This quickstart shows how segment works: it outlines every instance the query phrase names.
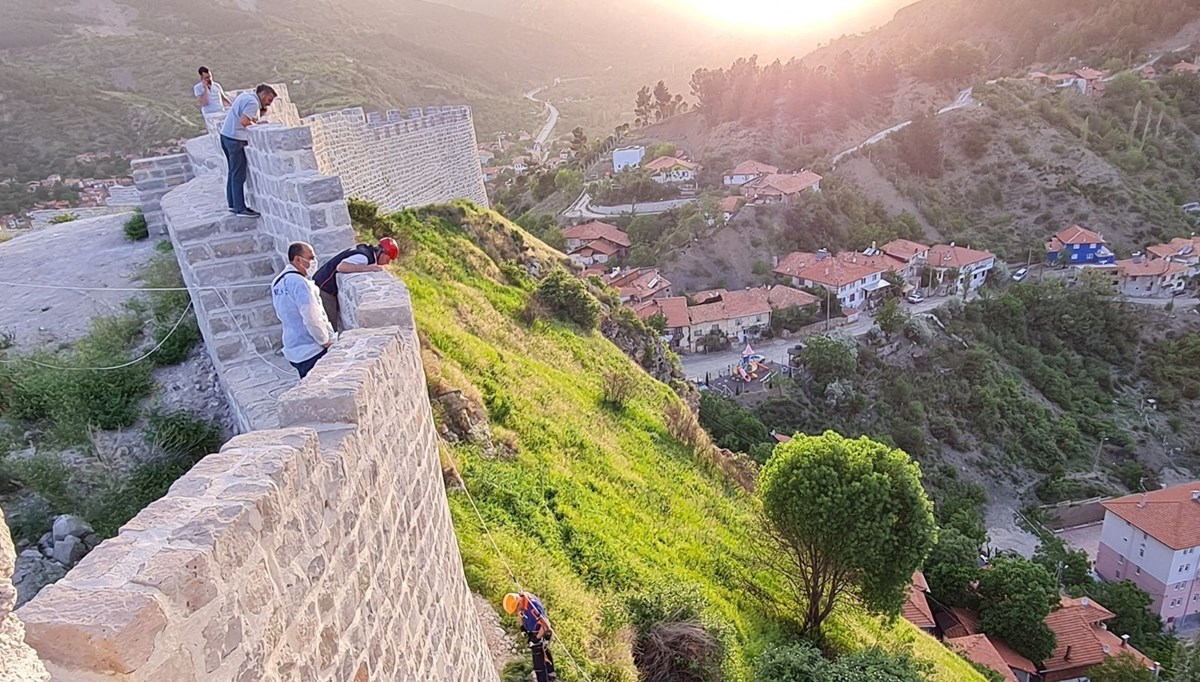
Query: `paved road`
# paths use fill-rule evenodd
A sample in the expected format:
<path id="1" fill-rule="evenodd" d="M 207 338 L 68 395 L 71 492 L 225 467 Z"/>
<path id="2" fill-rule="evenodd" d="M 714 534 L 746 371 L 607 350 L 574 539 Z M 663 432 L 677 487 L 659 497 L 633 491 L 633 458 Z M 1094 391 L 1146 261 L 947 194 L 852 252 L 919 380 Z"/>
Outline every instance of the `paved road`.
<path id="1" fill-rule="evenodd" d="M 602 212 L 592 207 L 590 195 L 585 191 L 562 213 L 562 217 L 576 219 L 605 219 L 625 214 L 654 215 L 663 213 L 697 201 L 696 198 L 681 199 L 658 202 L 651 202 L 613 207 L 598 207 L 606 210 Z"/>
<path id="2" fill-rule="evenodd" d="M 744 345 L 735 345 L 728 350 L 717 353 L 681 355 L 681 363 L 688 377 L 703 379 L 707 372 L 714 376 L 740 362 Z M 765 340 L 750 343 L 754 350 L 765 357 L 769 361 L 786 365 L 788 361 L 787 350 L 803 340 L 798 338 Z M 847 338 L 865 335 L 876 325 L 873 319 L 864 313 L 857 322 L 831 330 L 829 335 Z M 945 296 L 927 300 L 915 305 L 904 303 L 903 307 L 912 314 L 929 313 L 947 302 Z"/>
<path id="3" fill-rule="evenodd" d="M 880 131 L 874 134 L 856 146 L 835 154 L 831 159 L 831 163 L 835 166 L 844 157 L 881 141 L 898 131 L 910 125 L 913 121 L 909 120 Z M 952 103 L 938 110 L 937 115 L 943 114 L 974 105 L 973 94 L 973 88 L 966 88 L 958 93 Z"/>
<path id="4" fill-rule="evenodd" d="M 559 119 L 559 110 L 552 104 L 549 101 L 538 99 L 536 95 L 548 86 L 543 86 L 528 92 L 524 95 L 526 99 L 544 104 L 548 111 L 546 122 L 536 137 L 535 141 L 539 147 L 543 146 L 552 133 Z"/>

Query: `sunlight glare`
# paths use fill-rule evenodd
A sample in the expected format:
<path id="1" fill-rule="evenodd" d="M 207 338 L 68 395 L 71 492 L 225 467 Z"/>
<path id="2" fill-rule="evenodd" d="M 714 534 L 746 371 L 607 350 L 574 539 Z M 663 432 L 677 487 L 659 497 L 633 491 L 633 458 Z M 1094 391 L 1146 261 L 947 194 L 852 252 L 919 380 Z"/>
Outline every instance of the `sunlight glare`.
<path id="1" fill-rule="evenodd" d="M 868 6 L 874 0 L 679 0 L 682 4 L 690 6 L 714 22 L 765 31 L 781 31 L 805 28 L 818 28 L 832 23 Z"/>

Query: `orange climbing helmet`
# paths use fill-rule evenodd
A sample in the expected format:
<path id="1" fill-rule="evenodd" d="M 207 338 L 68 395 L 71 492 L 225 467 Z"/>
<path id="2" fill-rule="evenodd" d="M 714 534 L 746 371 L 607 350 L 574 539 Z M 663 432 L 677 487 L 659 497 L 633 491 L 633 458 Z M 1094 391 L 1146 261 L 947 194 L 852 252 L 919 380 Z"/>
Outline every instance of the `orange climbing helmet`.
<path id="1" fill-rule="evenodd" d="M 515 615 L 520 607 L 521 597 L 515 593 L 507 593 L 503 599 L 503 607 L 506 612 L 511 615 Z"/>
<path id="2" fill-rule="evenodd" d="M 379 241 L 378 248 L 392 260 L 398 259 L 400 252 L 398 244 L 392 237 L 385 237 Z"/>

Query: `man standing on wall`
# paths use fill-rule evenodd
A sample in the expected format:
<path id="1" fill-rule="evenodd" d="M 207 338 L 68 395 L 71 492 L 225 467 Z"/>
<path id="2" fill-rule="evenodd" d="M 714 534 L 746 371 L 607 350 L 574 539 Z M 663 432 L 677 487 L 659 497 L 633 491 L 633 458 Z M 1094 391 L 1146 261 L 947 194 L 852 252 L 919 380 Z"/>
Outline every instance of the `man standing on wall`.
<path id="1" fill-rule="evenodd" d="M 511 615 L 519 615 L 523 631 L 529 640 L 536 682 L 556 682 L 557 678 L 553 660 L 549 647 L 549 642 L 553 634 L 544 606 L 535 595 L 525 592 L 505 594 L 503 605 L 505 611 Z"/>
<path id="2" fill-rule="evenodd" d="M 289 244 L 287 255 L 289 264 L 273 282 L 271 290 L 274 309 L 283 327 L 283 355 L 297 370 L 301 379 L 306 376 L 332 345 L 335 333 L 322 308 L 317 288 L 309 278 L 319 265 L 312 246 L 303 242 Z"/>
<path id="3" fill-rule="evenodd" d="M 225 106 L 229 106 L 231 103 L 220 84 L 213 81 L 209 68 L 201 65 L 198 70 L 200 80 L 194 87 L 194 94 L 200 107 L 202 115 L 223 112 Z"/>
<path id="4" fill-rule="evenodd" d="M 269 85 L 259 84 L 253 93 L 245 92 L 237 96 L 231 105 L 221 131 L 220 139 L 223 150 L 228 162 L 227 186 L 226 191 L 229 210 L 241 216 L 258 217 L 259 213 L 247 207 L 245 202 L 244 187 L 248 169 L 245 148 L 248 143 L 248 127 L 259 122 L 261 116 L 276 98 L 276 92 Z"/>
<path id="5" fill-rule="evenodd" d="M 321 298 L 326 315 L 333 325 L 334 329 L 340 331 L 340 307 L 338 299 L 339 289 L 336 274 L 341 273 L 374 272 L 381 271 L 383 267 L 399 257 L 399 248 L 397 243 L 392 237 L 384 237 L 375 248 L 367 244 L 360 244 L 339 253 L 318 270 L 313 279 L 321 293 Z"/>

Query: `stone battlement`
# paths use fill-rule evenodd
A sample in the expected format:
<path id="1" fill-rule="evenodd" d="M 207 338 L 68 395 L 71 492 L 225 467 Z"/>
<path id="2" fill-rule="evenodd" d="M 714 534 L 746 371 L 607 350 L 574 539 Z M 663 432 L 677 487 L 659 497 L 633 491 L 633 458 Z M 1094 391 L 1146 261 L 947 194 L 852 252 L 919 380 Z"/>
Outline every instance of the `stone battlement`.
<path id="1" fill-rule="evenodd" d="M 192 682 L 196 680 L 493 682 L 497 679 L 466 583 L 443 486 L 436 431 L 426 389 L 418 339 L 407 289 L 388 272 L 340 275 L 343 334 L 303 381 L 278 353 L 280 330 L 270 302 L 269 284 L 284 265 L 284 250 L 290 241 L 308 241 L 325 258 L 354 242 L 345 196 L 356 181 L 375 191 L 427 197 L 425 186 L 353 175 L 381 157 L 345 158 L 371 130 L 362 111 L 358 133 L 332 132 L 321 127 L 346 122 L 333 112 L 305 125 L 266 125 L 250 130 L 248 199 L 263 215 L 259 220 L 234 216 L 225 211 L 223 158 L 211 135 L 191 140 L 183 153 L 136 162 L 147 213 L 170 238 L 193 301 L 205 344 L 243 433 L 204 459 L 157 500 L 14 615 L 8 593 L 0 588 L 0 655 L 23 661 L 19 679 L 43 680 L 42 663 L 54 681 Z M 404 166 L 444 164 L 467 143 L 477 176 L 469 110 L 443 108 L 376 127 L 419 126 L 408 139 L 383 155 Z M 31 649 L 19 645 L 22 622 Z M 347 175 L 329 174 L 330 163 Z"/>

